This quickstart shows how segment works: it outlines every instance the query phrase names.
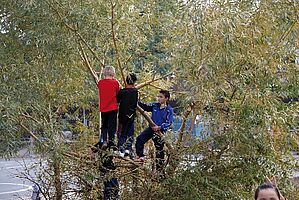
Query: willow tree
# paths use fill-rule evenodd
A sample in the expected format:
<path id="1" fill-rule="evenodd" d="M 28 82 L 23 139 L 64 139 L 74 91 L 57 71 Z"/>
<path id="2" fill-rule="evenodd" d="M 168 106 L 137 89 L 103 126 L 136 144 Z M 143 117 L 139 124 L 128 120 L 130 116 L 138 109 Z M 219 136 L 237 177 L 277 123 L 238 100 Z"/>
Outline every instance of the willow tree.
<path id="1" fill-rule="evenodd" d="M 122 84 L 126 72 L 135 70 L 135 61 L 145 55 L 151 57 L 152 52 L 148 50 L 149 43 L 148 39 L 155 36 L 153 25 L 158 21 L 157 16 L 152 16 L 153 10 L 158 8 L 154 5 L 129 1 L 121 3 L 112 1 L 50 1 L 41 2 L 31 1 L 2 1 L 1 6 L 1 105 L 1 155 L 7 156 L 15 152 L 20 145 L 20 138 L 27 134 L 35 140 L 34 150 L 45 157 L 46 165 L 42 165 L 34 181 L 40 185 L 43 196 L 49 199 L 53 197 L 57 199 L 68 198 L 67 192 L 74 186 L 75 194 L 87 198 L 99 198 L 101 194 L 102 182 L 96 161 L 90 161 L 87 154 L 89 146 L 97 142 L 98 136 L 97 127 L 98 121 L 97 106 L 92 106 L 92 102 L 97 101 L 97 90 L 93 80 L 99 78 L 98 73 L 105 64 L 114 65 L 118 70 L 118 78 Z M 73 107 L 86 108 L 92 109 L 94 114 L 91 119 L 93 126 L 88 128 L 79 123 L 76 128 L 80 131 L 80 136 L 71 144 L 65 144 L 60 131 L 66 126 L 62 116 Z M 144 59 L 143 64 L 138 66 L 141 87 L 161 79 L 152 59 Z M 77 118 L 79 114 L 77 110 L 71 117 Z"/>
<path id="2" fill-rule="evenodd" d="M 95 83 L 103 66 L 109 64 L 117 67 L 120 83 L 128 71 L 138 72 L 141 95 L 152 101 L 156 88 L 171 86 L 160 80 L 159 72 L 164 75 L 176 71 L 175 94 L 183 111 L 177 114 L 184 119 L 175 142 L 165 138 L 168 144 L 168 155 L 165 178 L 161 180 L 152 169 L 152 160 L 141 166 L 129 160 L 116 159 L 117 169 L 114 173 L 122 181 L 121 198 L 126 199 L 229 199 L 251 199 L 254 186 L 263 181 L 264 176 L 275 175 L 281 179 L 280 185 L 286 185 L 293 166 L 293 161 L 290 152 L 293 144 L 297 144 L 296 132 L 292 131 L 298 122 L 298 103 L 285 104 L 281 100 L 284 96 L 295 97 L 298 93 L 298 67 L 292 62 L 295 56 L 294 51 L 298 46 L 298 3 L 294 1 L 229 1 L 155 1 L 143 2 L 131 0 L 125 1 L 66 1 L 62 0 L 30 1 L 4 1 L 0 6 L 1 16 L 1 47 L 0 51 L 1 83 L 1 140 L 7 144 L 1 152 L 5 155 L 12 152 L 22 135 L 29 134 L 36 140 L 35 150 L 45 157 L 46 163 L 40 171 L 44 178 L 35 180 L 40 185 L 45 198 L 67 199 L 76 197 L 87 199 L 101 198 L 102 182 L 105 178 L 100 173 L 101 157 L 91 158 L 87 153 L 88 146 L 96 142 L 98 137 L 98 119 L 97 108 L 91 106 L 90 101 L 97 99 L 97 92 Z M 94 110 L 91 120 L 95 126 L 86 127 L 79 123 L 77 127 L 81 135 L 69 145 L 61 139 L 61 131 L 64 125 L 61 115 L 66 113 L 70 105 Z M 202 115 L 205 126 L 203 136 L 200 140 L 189 137 L 193 127 L 184 126 L 188 118 L 195 120 L 197 115 Z M 286 187 L 284 191 L 291 191 L 292 187 Z M 139 130 L 143 125 L 137 124 Z M 80 114 L 75 112 L 74 117 Z"/>
<path id="3" fill-rule="evenodd" d="M 194 115 L 199 114 L 203 116 L 207 127 L 203 133 L 205 140 L 196 143 L 186 151 L 192 154 L 205 156 L 200 161 L 195 161 L 197 165 L 175 177 L 171 185 L 176 188 L 171 196 L 174 198 L 179 194 L 185 193 L 184 198 L 209 199 L 249 199 L 252 194 L 252 188 L 262 182 L 263 177 L 273 175 L 280 177 L 283 187 L 289 185 L 287 180 L 291 176 L 293 160 L 290 151 L 298 147 L 298 102 L 285 104 L 282 100 L 285 96 L 298 97 L 298 68 L 295 64 L 295 51 L 298 47 L 298 1 L 215 1 L 211 2 L 199 1 L 196 2 L 186 2 L 177 20 L 173 23 L 171 36 L 174 40 L 169 43 L 169 48 L 172 53 L 172 61 L 181 67 L 179 88 L 183 89 L 188 88 L 188 92 L 184 97 L 185 101 L 195 103 Z M 188 137 L 181 132 L 183 140 Z"/>

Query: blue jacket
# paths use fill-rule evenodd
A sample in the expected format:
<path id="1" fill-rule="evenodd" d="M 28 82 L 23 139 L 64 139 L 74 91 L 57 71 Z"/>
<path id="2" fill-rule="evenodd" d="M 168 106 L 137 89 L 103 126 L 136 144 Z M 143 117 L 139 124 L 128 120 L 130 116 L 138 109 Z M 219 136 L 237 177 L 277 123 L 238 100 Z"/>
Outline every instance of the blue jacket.
<path id="1" fill-rule="evenodd" d="M 154 122 L 157 125 L 161 127 L 161 131 L 163 132 L 167 130 L 171 125 L 173 122 L 173 108 L 169 105 L 161 109 L 160 108 L 160 103 L 156 102 L 150 104 L 146 104 L 139 102 L 138 101 L 138 105 L 143 109 L 148 112 L 152 112 L 152 116 L 151 118 Z"/>

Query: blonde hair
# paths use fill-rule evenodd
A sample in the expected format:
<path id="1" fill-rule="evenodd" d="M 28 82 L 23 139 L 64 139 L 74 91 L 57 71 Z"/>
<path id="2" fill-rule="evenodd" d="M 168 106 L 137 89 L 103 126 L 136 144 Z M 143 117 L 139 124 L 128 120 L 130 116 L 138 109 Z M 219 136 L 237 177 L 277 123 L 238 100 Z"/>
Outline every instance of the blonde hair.
<path id="1" fill-rule="evenodd" d="M 107 65 L 109 66 L 105 66 L 104 70 L 103 68 L 103 73 L 105 77 L 108 76 L 113 76 L 111 77 L 115 76 L 115 68 L 113 66 Z"/>

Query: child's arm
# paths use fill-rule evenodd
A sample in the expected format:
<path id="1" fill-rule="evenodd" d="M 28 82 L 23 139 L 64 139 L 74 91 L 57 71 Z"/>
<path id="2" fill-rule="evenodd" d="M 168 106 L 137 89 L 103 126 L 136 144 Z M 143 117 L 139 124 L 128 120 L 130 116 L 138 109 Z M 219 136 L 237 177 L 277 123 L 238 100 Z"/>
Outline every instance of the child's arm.
<path id="1" fill-rule="evenodd" d="M 117 94 L 117 103 L 121 103 L 120 102 L 122 98 L 122 90 L 120 90 Z"/>
<path id="2" fill-rule="evenodd" d="M 151 104 L 147 104 L 140 102 L 138 102 L 138 104 L 143 110 L 148 112 L 152 112 L 153 105 Z"/>
<path id="3" fill-rule="evenodd" d="M 167 115 L 166 120 L 165 122 L 161 124 L 161 130 L 164 131 L 165 131 L 172 125 L 173 121 L 173 109 L 171 108 L 166 112 L 168 112 Z"/>

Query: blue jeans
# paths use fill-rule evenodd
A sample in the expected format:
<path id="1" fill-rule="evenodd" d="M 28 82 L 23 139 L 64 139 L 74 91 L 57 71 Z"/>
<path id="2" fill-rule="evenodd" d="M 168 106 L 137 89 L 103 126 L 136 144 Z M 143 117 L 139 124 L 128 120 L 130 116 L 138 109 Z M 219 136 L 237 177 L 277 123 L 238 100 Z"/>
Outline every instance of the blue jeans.
<path id="1" fill-rule="evenodd" d="M 157 170 L 161 169 L 163 167 L 165 154 L 164 149 L 164 144 L 165 144 L 162 138 L 158 135 L 154 134 L 153 130 L 149 127 L 148 127 L 137 137 L 136 142 L 136 152 L 137 156 L 142 157 L 144 156 L 144 144 L 150 140 L 151 138 L 153 141 L 155 146 L 156 152 L 156 162 Z"/>
<path id="2" fill-rule="evenodd" d="M 125 149 L 128 150 L 132 150 L 132 145 L 134 141 L 134 119 L 129 119 L 125 121 L 120 121 L 120 132 L 118 140 L 118 144 L 119 150 L 120 151 L 123 153 Z"/>

